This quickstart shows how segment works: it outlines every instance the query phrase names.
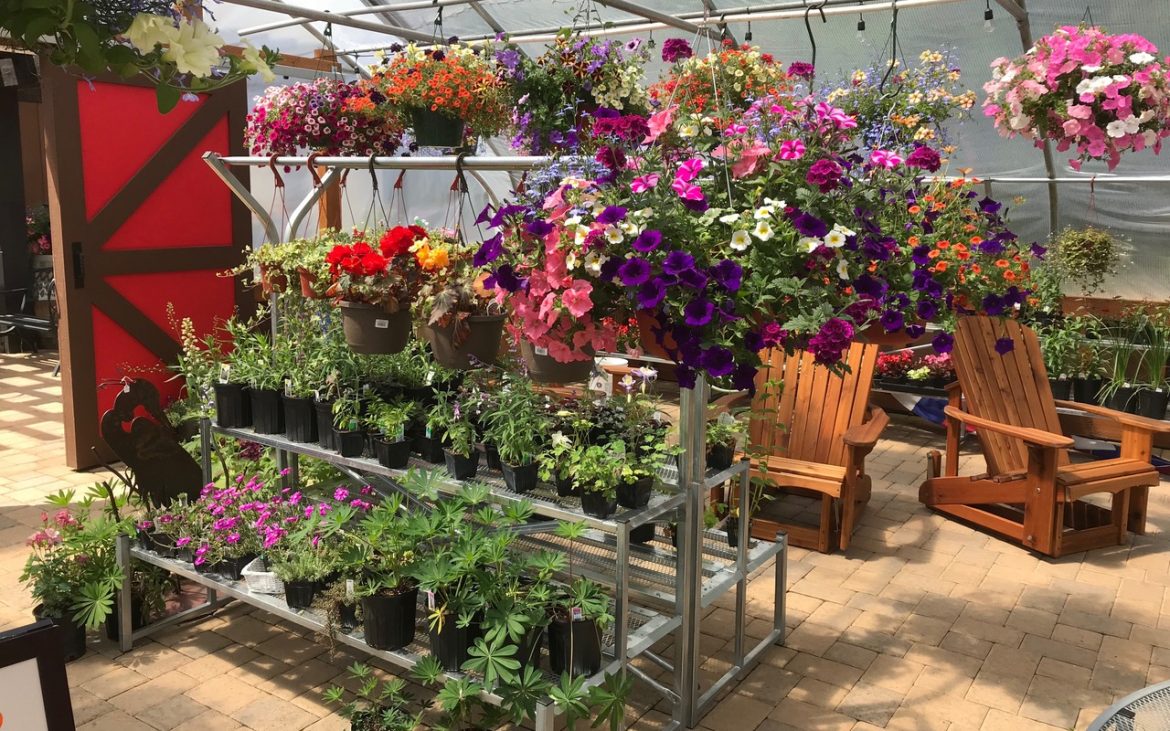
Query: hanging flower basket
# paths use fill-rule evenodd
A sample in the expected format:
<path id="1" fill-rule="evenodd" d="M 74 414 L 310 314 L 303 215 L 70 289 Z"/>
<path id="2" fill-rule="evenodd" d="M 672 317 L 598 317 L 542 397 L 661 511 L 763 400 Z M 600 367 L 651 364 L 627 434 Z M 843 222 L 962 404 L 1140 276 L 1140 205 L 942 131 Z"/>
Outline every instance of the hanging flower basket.
<path id="1" fill-rule="evenodd" d="M 423 336 L 431 345 L 435 361 L 446 368 L 465 370 L 495 362 L 501 345 L 505 315 L 472 315 L 465 318 L 458 327 L 454 321 L 446 325 L 426 325 L 422 327 Z"/>
<path id="2" fill-rule="evenodd" d="M 579 382 L 589 378 L 594 366 L 594 361 L 593 357 L 565 362 L 560 362 L 550 356 L 547 349 L 535 346 L 526 340 L 522 340 L 520 344 L 521 353 L 527 367 L 529 376 L 534 382 L 560 384 Z"/>
<path id="3" fill-rule="evenodd" d="M 288 280 L 287 276 L 284 272 L 262 264 L 259 268 L 262 291 L 265 297 L 283 292 L 288 287 Z"/>
<path id="4" fill-rule="evenodd" d="M 409 341 L 411 334 L 411 318 L 409 309 L 402 309 L 391 314 L 383 308 L 356 302 L 342 301 L 340 304 L 342 317 L 343 331 L 348 345 L 354 352 L 365 355 L 394 354 L 402 351 Z"/>
<path id="5" fill-rule="evenodd" d="M 301 294 L 304 298 L 311 299 L 321 299 L 321 295 L 316 290 L 318 278 L 315 274 L 301 267 L 298 271 Z"/>
<path id="6" fill-rule="evenodd" d="M 465 124 L 463 120 L 440 111 L 433 111 L 428 108 L 416 108 L 411 113 L 415 138 L 418 145 L 424 146 L 454 148 L 462 146 L 465 136 Z"/>

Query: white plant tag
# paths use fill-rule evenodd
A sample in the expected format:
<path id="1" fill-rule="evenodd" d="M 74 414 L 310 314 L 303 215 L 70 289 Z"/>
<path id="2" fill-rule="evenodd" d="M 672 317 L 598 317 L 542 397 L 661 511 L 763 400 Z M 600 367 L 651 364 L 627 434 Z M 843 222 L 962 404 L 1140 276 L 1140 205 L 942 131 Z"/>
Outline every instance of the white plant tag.
<path id="1" fill-rule="evenodd" d="M 374 325 L 376 329 L 389 329 L 389 320 L 380 318 L 374 320 Z"/>
<path id="2" fill-rule="evenodd" d="M 399 425 L 396 434 L 396 441 L 400 442 L 405 441 L 405 425 Z"/>
<path id="3" fill-rule="evenodd" d="M 423 383 L 427 386 L 431 386 L 433 383 L 436 374 L 434 370 L 429 370 L 426 375 Z"/>
<path id="4" fill-rule="evenodd" d="M 291 398 L 293 396 L 292 389 L 292 384 L 290 379 L 286 379 L 284 382 L 284 389 L 285 395 Z"/>
<path id="5" fill-rule="evenodd" d="M 347 579 L 346 582 L 346 596 L 345 594 L 346 601 L 351 601 L 354 599 L 355 589 L 355 582 L 351 579 Z"/>
<path id="6" fill-rule="evenodd" d="M 428 440 L 433 438 L 432 433 L 432 427 L 428 424 L 425 429 L 425 436 Z"/>
<path id="7" fill-rule="evenodd" d="M 584 621 L 584 617 L 582 609 L 579 607 L 573 607 L 570 612 L 571 614 L 571 620 L 574 622 Z"/>
<path id="8" fill-rule="evenodd" d="M 547 348 L 538 346 L 534 346 L 534 354 L 541 356 L 548 356 L 549 352 Z"/>
<path id="9" fill-rule="evenodd" d="M 433 591 L 426 591 L 427 599 L 427 605 L 428 609 L 433 611 L 436 607 L 435 595 Z"/>
<path id="10" fill-rule="evenodd" d="M 231 368 L 230 364 L 221 364 L 219 376 L 219 382 L 222 384 L 226 384 L 230 382 L 230 372 Z"/>

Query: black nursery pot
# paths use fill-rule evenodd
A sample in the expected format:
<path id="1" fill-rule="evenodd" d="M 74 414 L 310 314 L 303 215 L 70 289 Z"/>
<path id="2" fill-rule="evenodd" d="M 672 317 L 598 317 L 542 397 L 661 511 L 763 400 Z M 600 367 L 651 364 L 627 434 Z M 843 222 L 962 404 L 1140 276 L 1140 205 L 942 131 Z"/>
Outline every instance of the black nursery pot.
<path id="1" fill-rule="evenodd" d="M 375 456 L 382 466 L 393 469 L 405 469 L 408 465 L 411 452 L 411 442 L 406 440 L 391 442 L 381 438 L 373 440 Z"/>
<path id="2" fill-rule="evenodd" d="M 479 622 L 474 620 L 466 627 L 458 627 L 457 616 L 449 614 L 444 615 L 441 632 L 434 628 L 428 630 L 431 652 L 446 671 L 459 671 L 464 663 L 470 658 L 469 651 L 476 639 L 482 636 L 482 628 Z"/>
<path id="3" fill-rule="evenodd" d="M 343 632 L 349 632 L 359 625 L 357 618 L 356 605 L 351 604 L 339 603 L 339 623 Z"/>
<path id="4" fill-rule="evenodd" d="M 1098 396 L 1101 386 L 1101 379 L 1097 378 L 1076 378 L 1072 380 L 1072 398 L 1075 402 L 1090 404 L 1098 404 Z"/>
<path id="5" fill-rule="evenodd" d="M 365 433 L 360 430 L 337 430 L 333 429 L 335 435 L 336 449 L 342 457 L 352 458 L 361 457 L 365 447 Z"/>
<path id="6" fill-rule="evenodd" d="M 1137 414 L 1149 418 L 1161 420 L 1165 418 L 1168 405 L 1170 405 L 1170 391 L 1161 390 L 1141 389 L 1137 396 Z"/>
<path id="7" fill-rule="evenodd" d="M 593 619 L 584 619 L 575 622 L 555 616 L 548 629 L 550 670 L 558 676 L 568 670 L 572 676 L 591 676 L 600 670 L 602 660 L 601 635 L 600 629 Z"/>
<path id="8" fill-rule="evenodd" d="M 1118 411 L 1134 413 L 1137 409 L 1137 389 L 1133 387 L 1124 386 L 1117 389 L 1110 395 L 1106 404 L 1108 408 Z"/>
<path id="9" fill-rule="evenodd" d="M 601 519 L 607 519 L 613 515 L 616 510 L 617 502 L 616 498 L 606 498 L 603 493 L 592 491 L 583 491 L 581 497 L 582 510 L 588 515 Z"/>
<path id="10" fill-rule="evenodd" d="M 408 645 L 414 640 L 418 603 L 418 588 L 414 587 L 396 594 L 362 597 L 363 630 L 365 642 L 374 649 L 389 650 L 398 650 Z"/>
<path id="11" fill-rule="evenodd" d="M 216 564 L 212 570 L 221 576 L 236 581 L 242 580 L 242 569 L 255 558 L 255 555 L 247 555 L 236 558 L 228 558 Z"/>
<path id="12" fill-rule="evenodd" d="M 424 436 L 415 436 L 413 439 L 413 448 L 424 460 L 433 464 L 439 464 L 444 462 L 444 457 L 442 443 L 440 440 Z"/>
<path id="13" fill-rule="evenodd" d="M 616 491 L 618 504 L 624 507 L 633 509 L 647 506 L 651 498 L 654 478 L 644 477 L 632 483 L 624 483 L 618 486 Z"/>
<path id="14" fill-rule="evenodd" d="M 289 609 L 296 610 L 302 610 L 310 607 L 317 593 L 318 583 L 312 580 L 284 582 L 285 598 Z"/>
<path id="15" fill-rule="evenodd" d="M 706 460 L 708 467 L 717 471 L 721 471 L 727 469 L 731 466 L 733 460 L 735 448 L 734 444 L 721 444 L 708 446 Z"/>
<path id="16" fill-rule="evenodd" d="M 443 449 L 447 472 L 456 480 L 469 480 L 474 478 L 477 474 L 480 455 L 478 451 L 473 451 L 470 457 L 456 454 L 449 450 Z"/>
<path id="17" fill-rule="evenodd" d="M 313 400 L 309 398 L 283 396 L 285 417 L 286 435 L 290 441 L 302 443 L 317 442 L 318 437 L 316 413 Z"/>
<path id="18" fill-rule="evenodd" d="M 281 401 L 281 396 L 278 391 L 269 389 L 250 389 L 249 394 L 251 402 L 252 416 L 252 427 L 255 432 L 262 434 L 279 434 L 285 432 L 285 416 Z"/>
<path id="19" fill-rule="evenodd" d="M 213 383 L 216 417 L 216 422 L 219 426 L 227 428 L 246 428 L 252 426 L 252 414 L 251 401 L 249 393 L 250 389 L 245 384 L 227 383 Z"/>
<path id="20" fill-rule="evenodd" d="M 86 653 L 86 638 L 84 625 L 77 624 L 69 614 L 60 618 L 43 616 L 43 605 L 38 605 L 31 610 L 35 619 L 47 619 L 60 630 L 59 634 L 65 661 L 69 662 L 78 659 Z"/>
<path id="21" fill-rule="evenodd" d="M 496 471 L 502 471 L 502 464 L 498 450 L 495 445 L 489 442 L 484 442 L 484 452 L 487 468 Z"/>
<path id="22" fill-rule="evenodd" d="M 541 663 L 541 651 L 546 631 L 545 627 L 532 627 L 517 645 L 517 652 L 515 659 L 521 663 L 521 667 L 531 667 L 539 670 Z"/>
<path id="23" fill-rule="evenodd" d="M 652 540 L 655 535 L 654 523 L 649 523 L 630 529 L 630 543 L 638 545 L 644 544 Z"/>
<path id="24" fill-rule="evenodd" d="M 536 488 L 538 480 L 538 468 L 537 463 L 515 466 L 504 462 L 502 466 L 503 477 L 508 488 L 518 493 L 526 493 Z"/>
<path id="25" fill-rule="evenodd" d="M 1072 396 L 1073 382 L 1067 379 L 1055 379 L 1049 378 L 1050 386 L 1054 399 L 1061 400 L 1069 400 Z"/>
<path id="26" fill-rule="evenodd" d="M 105 619 L 105 633 L 108 640 L 115 642 L 120 639 L 120 629 L 119 624 L 120 608 L 119 595 L 114 596 L 112 613 Z M 131 601 L 131 625 L 132 631 L 137 631 L 146 625 L 143 616 L 143 598 L 132 594 Z"/>
<path id="27" fill-rule="evenodd" d="M 314 406 L 318 427 L 318 442 L 324 449 L 338 450 L 336 432 L 332 423 L 333 416 L 332 411 L 333 401 L 314 401 Z"/>
<path id="28" fill-rule="evenodd" d="M 581 492 L 571 478 L 567 476 L 557 476 L 555 480 L 556 493 L 560 497 L 580 496 Z"/>
<path id="29" fill-rule="evenodd" d="M 728 518 L 725 527 L 728 545 L 732 548 L 737 548 L 739 543 L 739 518 L 733 516 Z M 748 532 L 750 535 L 750 516 L 748 519 Z"/>

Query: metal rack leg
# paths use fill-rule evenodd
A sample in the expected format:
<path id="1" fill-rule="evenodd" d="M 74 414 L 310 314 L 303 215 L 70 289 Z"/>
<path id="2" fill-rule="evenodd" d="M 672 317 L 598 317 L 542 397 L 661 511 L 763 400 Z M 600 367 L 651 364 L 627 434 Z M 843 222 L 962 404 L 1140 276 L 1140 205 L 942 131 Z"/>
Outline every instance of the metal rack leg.
<path id="1" fill-rule="evenodd" d="M 630 529 L 629 524 L 623 522 L 618 525 L 616 533 L 616 548 L 615 627 L 614 631 L 615 657 L 619 664 L 619 672 L 624 672 L 627 664 L 627 655 L 629 611 L 629 577 Z"/>
<path id="2" fill-rule="evenodd" d="M 546 704 L 537 704 L 536 711 L 534 717 L 534 725 L 535 731 L 555 731 L 556 725 L 556 721 L 555 706 L 550 703 Z"/>
<path id="3" fill-rule="evenodd" d="M 133 647 L 132 594 L 132 568 L 130 552 L 129 536 L 121 535 L 116 538 L 115 547 L 115 560 L 122 572 L 122 581 L 118 591 L 118 615 L 116 619 L 119 629 L 119 647 L 122 652 L 129 652 Z"/>
<path id="4" fill-rule="evenodd" d="M 212 481 L 212 440 L 211 423 L 209 418 L 205 417 L 200 419 L 200 452 L 201 466 L 203 477 L 203 484 L 206 485 Z"/>
<path id="5" fill-rule="evenodd" d="M 779 633 L 776 644 L 784 644 L 786 632 L 786 602 L 787 580 L 787 560 L 788 538 L 786 533 L 780 531 L 776 537 L 776 541 L 782 545 L 776 557 L 775 564 L 776 568 L 774 604 L 774 627 Z"/>
<path id="6" fill-rule="evenodd" d="M 701 636 L 701 574 L 700 567 L 703 524 L 705 509 L 704 489 L 705 485 L 705 431 L 707 411 L 707 385 L 701 376 L 696 379 L 695 388 L 682 390 L 681 398 L 680 443 L 683 447 L 685 456 L 680 465 L 680 482 L 686 489 L 683 535 L 679 550 L 682 554 L 679 570 L 677 593 L 682 597 L 679 653 L 676 657 L 676 670 L 679 674 L 683 725 L 689 729 L 698 724 L 699 706 L 699 676 Z"/>
<path id="7" fill-rule="evenodd" d="M 735 666 L 743 667 L 745 658 L 746 612 L 746 597 L 748 582 L 747 570 L 748 562 L 747 546 L 750 539 L 748 519 L 751 513 L 750 472 L 746 469 L 739 478 L 738 523 L 738 538 L 736 550 L 737 572 L 740 578 L 736 586 L 736 595 L 734 651 Z"/>

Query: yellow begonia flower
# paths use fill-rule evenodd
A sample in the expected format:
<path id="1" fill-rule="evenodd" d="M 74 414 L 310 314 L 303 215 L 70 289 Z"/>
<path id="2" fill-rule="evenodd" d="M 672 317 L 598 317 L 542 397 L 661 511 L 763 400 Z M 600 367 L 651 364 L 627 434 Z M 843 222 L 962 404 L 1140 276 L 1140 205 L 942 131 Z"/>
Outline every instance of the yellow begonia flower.
<path id="1" fill-rule="evenodd" d="M 133 47 L 144 53 L 148 53 L 155 50 L 156 46 L 169 44 L 178 34 L 178 30 L 169 18 L 152 14 L 138 13 L 125 34 Z"/>
<path id="2" fill-rule="evenodd" d="M 175 64 L 180 73 L 189 73 L 200 78 L 209 76 L 212 70 L 219 62 L 220 57 L 219 52 L 223 44 L 222 39 L 201 20 L 195 18 L 189 22 L 182 22 L 163 55 L 164 59 Z"/>

